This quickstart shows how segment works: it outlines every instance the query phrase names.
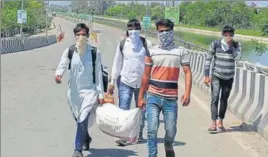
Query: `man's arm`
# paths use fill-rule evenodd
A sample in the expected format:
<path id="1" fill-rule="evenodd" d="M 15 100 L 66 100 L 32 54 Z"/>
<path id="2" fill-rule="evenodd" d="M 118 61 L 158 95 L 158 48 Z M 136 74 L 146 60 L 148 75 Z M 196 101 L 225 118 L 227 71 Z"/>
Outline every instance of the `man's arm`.
<path id="1" fill-rule="evenodd" d="M 59 63 L 57 68 L 55 72 L 55 76 L 60 76 L 62 77 L 65 72 L 68 68 L 70 61 L 68 57 L 68 53 L 69 49 L 68 47 L 67 50 L 66 48 L 62 55 Z"/>
<path id="2" fill-rule="evenodd" d="M 241 54 L 241 45 L 238 41 L 237 45 L 237 49 L 236 47 L 234 53 L 233 51 L 233 56 L 236 61 L 242 60 L 241 59 L 242 55 Z"/>
<path id="3" fill-rule="evenodd" d="M 148 86 L 151 75 L 152 64 L 152 60 L 149 54 L 149 52 L 147 52 L 145 59 L 145 67 L 143 75 L 140 89 L 139 94 L 139 102 L 138 100 L 139 104 L 138 102 L 139 107 L 143 107 L 142 106 L 144 102 L 142 102 L 144 97 L 145 92 L 148 90 Z"/>
<path id="4" fill-rule="evenodd" d="M 96 87 L 96 91 L 97 89 L 99 99 L 103 99 L 104 97 L 103 79 L 102 74 L 102 68 L 101 53 L 100 54 L 99 50 L 97 50 L 96 61 L 95 73 Z"/>
<path id="5" fill-rule="evenodd" d="M 210 72 L 211 64 L 213 58 L 215 54 L 215 42 L 212 42 L 212 43 L 209 48 L 208 52 L 205 58 L 205 62 L 204 69 L 205 77 L 209 77 L 210 76 Z"/>
<path id="6" fill-rule="evenodd" d="M 115 56 L 114 56 L 112 69 L 111 76 L 111 80 L 110 84 L 113 85 L 115 84 L 116 80 L 120 74 L 122 68 L 123 62 L 123 56 L 120 50 L 120 43 L 119 43 L 116 50 Z"/>
<path id="7" fill-rule="evenodd" d="M 192 86 L 192 74 L 190 66 L 190 55 L 188 51 L 189 50 L 184 50 L 184 51 L 181 57 L 181 62 L 182 68 L 185 74 L 185 90 L 184 97 L 190 97 Z"/>

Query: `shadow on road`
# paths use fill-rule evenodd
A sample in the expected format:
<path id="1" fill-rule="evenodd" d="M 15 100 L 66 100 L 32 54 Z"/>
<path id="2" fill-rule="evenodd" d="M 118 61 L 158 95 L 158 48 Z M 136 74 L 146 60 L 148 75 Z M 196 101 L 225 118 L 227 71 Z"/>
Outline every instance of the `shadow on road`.
<path id="1" fill-rule="evenodd" d="M 187 144 L 185 142 L 175 141 L 174 140 L 173 146 L 183 146 Z M 164 143 L 164 138 L 158 138 L 158 143 Z M 145 139 L 141 142 L 137 143 L 138 144 L 146 144 L 147 143 L 147 139 Z"/>
<path id="2" fill-rule="evenodd" d="M 87 157 L 127 157 L 132 156 L 130 157 L 137 156 L 138 156 L 137 152 L 130 150 L 120 149 L 116 149 L 110 148 L 112 149 L 91 149 L 90 151 L 91 155 L 90 153 Z"/>
<path id="3" fill-rule="evenodd" d="M 183 146 L 187 144 L 185 142 L 175 141 L 174 140 L 173 146 Z M 164 138 L 158 138 L 158 143 L 164 143 Z"/>
<path id="4" fill-rule="evenodd" d="M 256 129 L 255 129 L 253 124 L 248 124 L 244 122 L 242 124 L 235 126 L 233 126 L 226 128 L 226 131 L 220 131 L 210 132 L 210 134 L 215 134 L 224 133 L 239 132 L 250 132 L 248 133 L 252 132 L 252 133 L 256 132 Z"/>

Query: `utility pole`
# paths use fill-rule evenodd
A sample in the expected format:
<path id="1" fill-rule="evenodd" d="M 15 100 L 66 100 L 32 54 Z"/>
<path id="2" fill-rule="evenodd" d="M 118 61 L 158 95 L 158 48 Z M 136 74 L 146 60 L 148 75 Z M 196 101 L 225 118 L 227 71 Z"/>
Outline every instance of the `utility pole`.
<path id="1" fill-rule="evenodd" d="M 20 26 L 20 35 L 22 39 L 23 37 L 23 23 L 21 23 Z M 24 8 L 24 1 L 22 0 L 21 3 L 21 10 L 25 9 Z"/>
<path id="2" fill-rule="evenodd" d="M 48 36 L 48 18 L 49 4 L 49 0 L 47 1 L 46 12 L 46 39 Z"/>

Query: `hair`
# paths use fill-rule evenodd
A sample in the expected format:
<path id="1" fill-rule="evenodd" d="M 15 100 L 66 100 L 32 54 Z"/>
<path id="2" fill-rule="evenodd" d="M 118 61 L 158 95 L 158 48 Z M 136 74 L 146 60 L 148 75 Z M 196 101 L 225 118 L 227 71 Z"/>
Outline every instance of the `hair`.
<path id="1" fill-rule="evenodd" d="M 85 23 L 78 23 L 73 30 L 73 31 L 75 35 L 82 30 L 85 29 L 86 31 L 87 36 L 89 36 L 89 29 L 86 25 Z"/>
<path id="2" fill-rule="evenodd" d="M 222 30 L 222 34 L 224 34 L 228 32 L 229 33 L 233 35 L 234 35 L 235 31 L 235 30 L 232 26 L 228 25 L 227 25 L 225 26 L 224 26 Z"/>
<path id="3" fill-rule="evenodd" d="M 141 25 L 139 21 L 136 19 L 132 19 L 128 21 L 127 26 L 128 28 L 133 27 L 137 27 L 135 28 L 141 29 Z"/>
<path id="4" fill-rule="evenodd" d="M 139 30 L 141 30 L 141 26 L 140 22 L 136 19 L 132 19 L 130 20 L 129 20 L 127 24 L 127 28 L 134 27 L 135 27 Z M 126 36 L 129 36 L 128 31 L 126 31 Z"/>
<path id="5" fill-rule="evenodd" d="M 158 27 L 161 26 L 165 26 L 169 28 L 171 29 L 169 30 L 173 30 L 174 28 L 174 23 L 169 19 L 160 19 L 156 21 L 155 26 L 156 24 L 156 28 L 158 31 Z"/>

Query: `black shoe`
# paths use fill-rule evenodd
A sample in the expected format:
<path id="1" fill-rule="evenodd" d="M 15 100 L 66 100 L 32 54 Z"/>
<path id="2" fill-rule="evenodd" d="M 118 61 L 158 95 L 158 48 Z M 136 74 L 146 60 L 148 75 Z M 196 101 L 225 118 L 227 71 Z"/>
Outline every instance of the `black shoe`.
<path id="1" fill-rule="evenodd" d="M 169 150 L 167 151 L 166 149 L 166 157 L 175 157 L 175 153 L 174 150 Z"/>

